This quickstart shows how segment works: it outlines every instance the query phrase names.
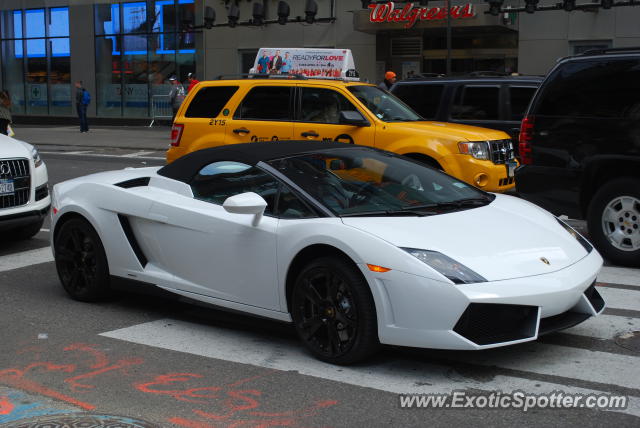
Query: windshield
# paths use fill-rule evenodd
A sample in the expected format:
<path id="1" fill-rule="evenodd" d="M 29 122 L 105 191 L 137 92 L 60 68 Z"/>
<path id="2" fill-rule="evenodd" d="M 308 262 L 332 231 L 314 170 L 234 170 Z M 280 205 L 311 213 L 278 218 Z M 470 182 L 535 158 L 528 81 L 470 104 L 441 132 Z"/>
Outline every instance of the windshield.
<path id="1" fill-rule="evenodd" d="M 488 204 L 493 200 L 493 196 L 431 168 L 394 155 L 369 149 L 350 148 L 348 149 L 336 149 L 269 161 L 270 165 L 289 178 L 315 199 L 338 216 L 355 215 L 428 215 L 460 209 L 466 209 Z"/>
<path id="2" fill-rule="evenodd" d="M 355 96 L 378 118 L 386 122 L 420 121 L 424 119 L 396 97 L 376 87 L 361 85 L 347 87 L 349 91 Z"/>

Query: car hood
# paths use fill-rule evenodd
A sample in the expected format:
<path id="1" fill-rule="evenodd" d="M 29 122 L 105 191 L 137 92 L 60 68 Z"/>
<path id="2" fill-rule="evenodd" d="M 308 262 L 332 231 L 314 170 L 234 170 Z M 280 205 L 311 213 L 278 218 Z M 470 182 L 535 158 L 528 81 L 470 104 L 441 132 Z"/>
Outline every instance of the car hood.
<path id="1" fill-rule="evenodd" d="M 514 197 L 497 195 L 495 200 L 487 206 L 455 212 L 423 217 L 346 217 L 342 219 L 344 224 L 357 228 L 379 237 L 396 246 L 437 251 L 461 263 L 490 281 L 496 281 L 548 273 L 562 269 L 586 257 L 587 251 L 561 226 L 553 215 L 532 204 Z M 542 258 L 548 259 L 549 264 L 543 263 Z"/>
<path id="2" fill-rule="evenodd" d="M 505 133 L 501 131 L 480 127 L 451 123 L 431 121 L 419 121 L 417 122 L 390 122 L 385 124 L 386 128 L 391 131 L 398 130 L 398 131 L 420 133 L 425 132 L 432 137 L 436 136 L 443 139 L 449 139 L 453 138 L 459 141 L 483 141 L 509 139 L 510 137 Z"/>
<path id="3" fill-rule="evenodd" d="M 33 147 L 29 144 L 19 140 L 0 134 L 0 158 L 11 158 L 22 157 L 31 158 L 31 151 Z"/>

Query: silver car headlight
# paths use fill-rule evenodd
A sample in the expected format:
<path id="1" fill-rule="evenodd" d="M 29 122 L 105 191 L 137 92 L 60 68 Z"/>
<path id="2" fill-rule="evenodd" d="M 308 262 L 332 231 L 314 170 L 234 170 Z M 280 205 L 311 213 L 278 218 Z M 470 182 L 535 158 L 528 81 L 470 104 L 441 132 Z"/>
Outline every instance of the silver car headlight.
<path id="1" fill-rule="evenodd" d="M 490 160 L 489 143 L 486 141 L 480 141 L 476 142 L 458 142 L 459 153 L 464 154 L 470 155 L 477 159 L 486 160 Z"/>
<path id="2" fill-rule="evenodd" d="M 41 158 L 40 157 L 38 150 L 34 147 L 31 152 L 31 155 L 34 161 L 34 164 L 36 168 L 40 166 L 43 162 Z"/>
<path id="3" fill-rule="evenodd" d="M 556 217 L 556 219 L 561 226 L 581 244 L 585 250 L 589 253 L 593 250 L 593 246 L 581 235 L 570 226 L 563 221 Z"/>
<path id="4" fill-rule="evenodd" d="M 434 251 L 410 248 L 401 248 L 443 275 L 456 284 L 467 284 L 472 283 L 487 282 L 487 280 L 480 275 L 458 262 L 441 253 Z"/>

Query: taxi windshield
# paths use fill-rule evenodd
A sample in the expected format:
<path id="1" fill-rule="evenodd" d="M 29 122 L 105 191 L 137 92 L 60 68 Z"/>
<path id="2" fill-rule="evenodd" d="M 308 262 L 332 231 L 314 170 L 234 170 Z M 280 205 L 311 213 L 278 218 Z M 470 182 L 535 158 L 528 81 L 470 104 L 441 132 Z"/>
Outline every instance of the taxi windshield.
<path id="1" fill-rule="evenodd" d="M 431 168 L 392 154 L 368 149 L 334 149 L 269 161 L 268 164 L 286 176 L 316 200 L 338 216 L 409 215 L 421 216 L 474 208 L 489 204 L 493 200 L 492 196 L 456 179 Z"/>
<path id="2" fill-rule="evenodd" d="M 396 122 L 417 121 L 424 120 L 420 115 L 415 112 L 396 97 L 391 94 L 376 87 L 363 85 L 348 86 L 349 91 L 355 96 L 378 118 L 386 122 Z"/>

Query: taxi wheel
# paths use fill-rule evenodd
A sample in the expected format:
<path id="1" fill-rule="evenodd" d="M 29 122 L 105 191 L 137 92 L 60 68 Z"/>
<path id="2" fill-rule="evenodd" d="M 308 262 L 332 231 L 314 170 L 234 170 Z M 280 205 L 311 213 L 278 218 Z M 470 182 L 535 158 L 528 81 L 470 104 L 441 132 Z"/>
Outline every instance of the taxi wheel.
<path id="1" fill-rule="evenodd" d="M 351 364 L 362 360 L 376 352 L 379 346 L 377 331 L 377 320 L 374 302 L 368 284 L 356 267 L 341 258 L 335 257 L 322 257 L 307 265 L 299 275 L 294 287 L 292 305 L 292 316 L 298 335 L 305 345 L 318 359 L 334 364 Z"/>
<path id="2" fill-rule="evenodd" d="M 595 194 L 589 206 L 587 219 L 589 234 L 595 246 L 607 260 L 619 265 L 635 267 L 640 266 L 640 180 L 631 177 L 613 180 L 603 185 Z"/>
<path id="3" fill-rule="evenodd" d="M 92 226 L 85 220 L 81 218 L 73 218 L 60 226 L 60 230 L 55 239 L 54 248 L 54 257 L 59 278 L 65 291 L 75 300 L 90 302 L 102 300 L 110 294 L 110 283 L 109 270 L 106 255 L 99 236 Z"/>

